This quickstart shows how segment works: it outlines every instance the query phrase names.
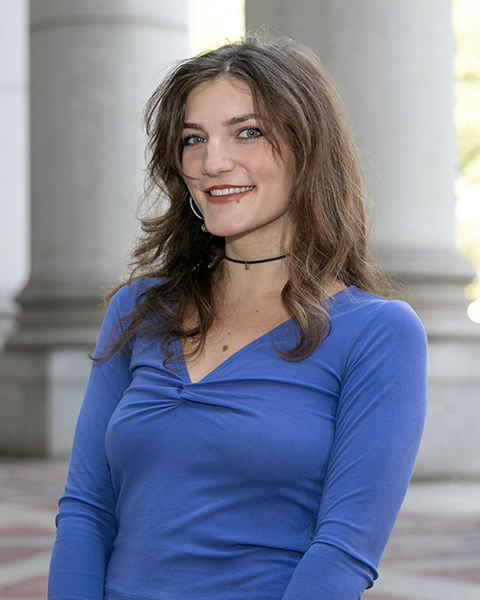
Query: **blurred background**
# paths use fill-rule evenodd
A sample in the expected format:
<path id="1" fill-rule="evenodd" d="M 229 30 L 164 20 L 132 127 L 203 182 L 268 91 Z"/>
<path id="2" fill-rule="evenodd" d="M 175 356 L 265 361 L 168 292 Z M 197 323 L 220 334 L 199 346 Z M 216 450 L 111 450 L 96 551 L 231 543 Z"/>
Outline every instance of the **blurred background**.
<path id="1" fill-rule="evenodd" d="M 0 0 L 0 598 L 45 598 L 57 500 L 62 490 L 74 427 L 89 370 L 88 352 L 93 348 L 103 313 L 102 294 L 125 273 L 129 252 L 137 232 L 136 213 L 142 190 L 145 139 L 141 116 L 147 98 L 172 62 L 242 36 L 245 29 L 264 26 L 309 45 L 320 55 L 344 99 L 372 192 L 377 251 L 425 323 L 429 340 L 429 407 L 426 430 L 411 487 L 381 564 L 379 583 L 363 596 L 372 600 L 471 600 L 479 598 L 480 330 L 478 310 L 480 255 L 480 0 L 179 0 Z"/>
<path id="2" fill-rule="evenodd" d="M 136 212 L 142 193 L 145 139 L 141 115 L 148 97 L 174 61 L 241 37 L 246 29 L 268 28 L 272 34 L 285 34 L 315 49 L 334 79 L 346 106 L 374 201 L 374 228 L 378 254 L 422 319 L 429 338 L 429 408 L 426 431 L 415 472 L 416 479 L 480 477 L 480 279 L 480 0 L 295 0 L 63 0 L 0 0 L 0 455 L 67 457 L 89 369 L 87 354 L 95 342 L 103 315 L 102 296 L 127 270 L 128 255 L 138 231 Z"/>

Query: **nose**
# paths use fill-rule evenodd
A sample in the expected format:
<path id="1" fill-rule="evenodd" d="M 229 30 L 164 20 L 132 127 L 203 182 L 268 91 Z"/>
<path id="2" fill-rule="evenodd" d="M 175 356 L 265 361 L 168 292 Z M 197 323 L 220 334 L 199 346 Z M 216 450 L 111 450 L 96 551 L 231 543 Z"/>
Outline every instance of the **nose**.
<path id="1" fill-rule="evenodd" d="M 205 175 L 214 177 L 226 172 L 233 170 L 235 162 L 227 144 L 218 139 L 212 138 L 205 144 L 204 150 L 202 168 L 202 174 Z"/>

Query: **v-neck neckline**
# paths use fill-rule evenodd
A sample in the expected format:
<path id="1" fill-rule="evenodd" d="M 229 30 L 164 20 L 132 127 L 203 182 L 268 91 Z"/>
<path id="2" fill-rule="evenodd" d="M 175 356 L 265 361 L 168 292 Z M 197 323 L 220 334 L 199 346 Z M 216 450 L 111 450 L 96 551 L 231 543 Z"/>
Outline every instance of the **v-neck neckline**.
<path id="1" fill-rule="evenodd" d="M 225 359 L 219 364 L 197 381 L 192 381 L 185 359 L 182 346 L 180 341 L 182 370 L 184 371 L 185 378 L 189 384 L 197 384 L 202 383 L 213 374 L 225 367 L 243 354 L 249 351 L 249 350 L 263 341 L 265 337 L 274 335 L 276 331 L 293 321 L 293 319 L 289 318 L 253 340 L 247 343 Z"/>
<path id="2" fill-rule="evenodd" d="M 202 383 L 223 368 L 227 366 L 241 355 L 247 352 L 252 348 L 260 343 L 268 336 L 272 336 L 279 330 L 293 321 L 293 318 L 289 318 L 253 340 L 244 345 L 228 357 L 197 381 L 192 381 L 185 358 L 181 341 L 179 341 L 181 365 L 185 380 L 192 385 Z M 344 294 L 350 288 L 346 287 L 326 299 L 326 302 L 329 302 Z"/>

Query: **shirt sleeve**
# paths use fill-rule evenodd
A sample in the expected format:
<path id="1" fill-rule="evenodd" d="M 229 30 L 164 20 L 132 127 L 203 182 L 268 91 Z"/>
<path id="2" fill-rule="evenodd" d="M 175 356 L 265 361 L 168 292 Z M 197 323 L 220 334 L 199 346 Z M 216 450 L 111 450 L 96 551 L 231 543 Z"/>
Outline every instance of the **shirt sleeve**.
<path id="1" fill-rule="evenodd" d="M 424 330 L 413 310 L 406 304 L 396 301 L 382 303 L 360 328 L 351 344 L 346 361 L 336 418 L 335 435 L 313 541 L 296 568 L 282 600 L 360 600 L 364 590 L 372 585 L 377 576 L 377 567 L 407 490 L 424 427 L 426 407 L 426 339 Z"/>
<path id="2" fill-rule="evenodd" d="M 116 499 L 112 488 L 108 464 L 105 455 L 105 432 L 111 416 L 131 380 L 128 357 L 119 351 L 112 358 L 93 363 L 84 399 L 77 423 L 65 492 L 59 502 L 59 512 L 56 520 L 57 534 L 50 565 L 48 599 L 53 600 L 103 600 L 105 570 L 116 533 L 115 507 Z M 104 355 L 120 331 L 122 319 L 130 312 L 134 305 L 130 286 L 124 286 L 113 298 L 107 310 L 95 352 L 96 357 Z"/>

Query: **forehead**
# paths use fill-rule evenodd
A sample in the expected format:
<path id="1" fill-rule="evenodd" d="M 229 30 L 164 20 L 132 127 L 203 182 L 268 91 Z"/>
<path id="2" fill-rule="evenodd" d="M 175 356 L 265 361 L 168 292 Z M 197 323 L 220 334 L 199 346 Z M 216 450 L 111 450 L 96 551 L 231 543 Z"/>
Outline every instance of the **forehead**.
<path id="1" fill-rule="evenodd" d="M 222 77 L 199 84 L 188 94 L 185 106 L 185 116 L 186 120 L 190 120 L 192 113 L 207 113 L 213 116 L 221 113 L 224 115 L 229 112 L 243 111 L 252 112 L 253 106 L 253 99 L 251 91 L 248 85 L 244 82 L 238 79 L 228 78 Z"/>

